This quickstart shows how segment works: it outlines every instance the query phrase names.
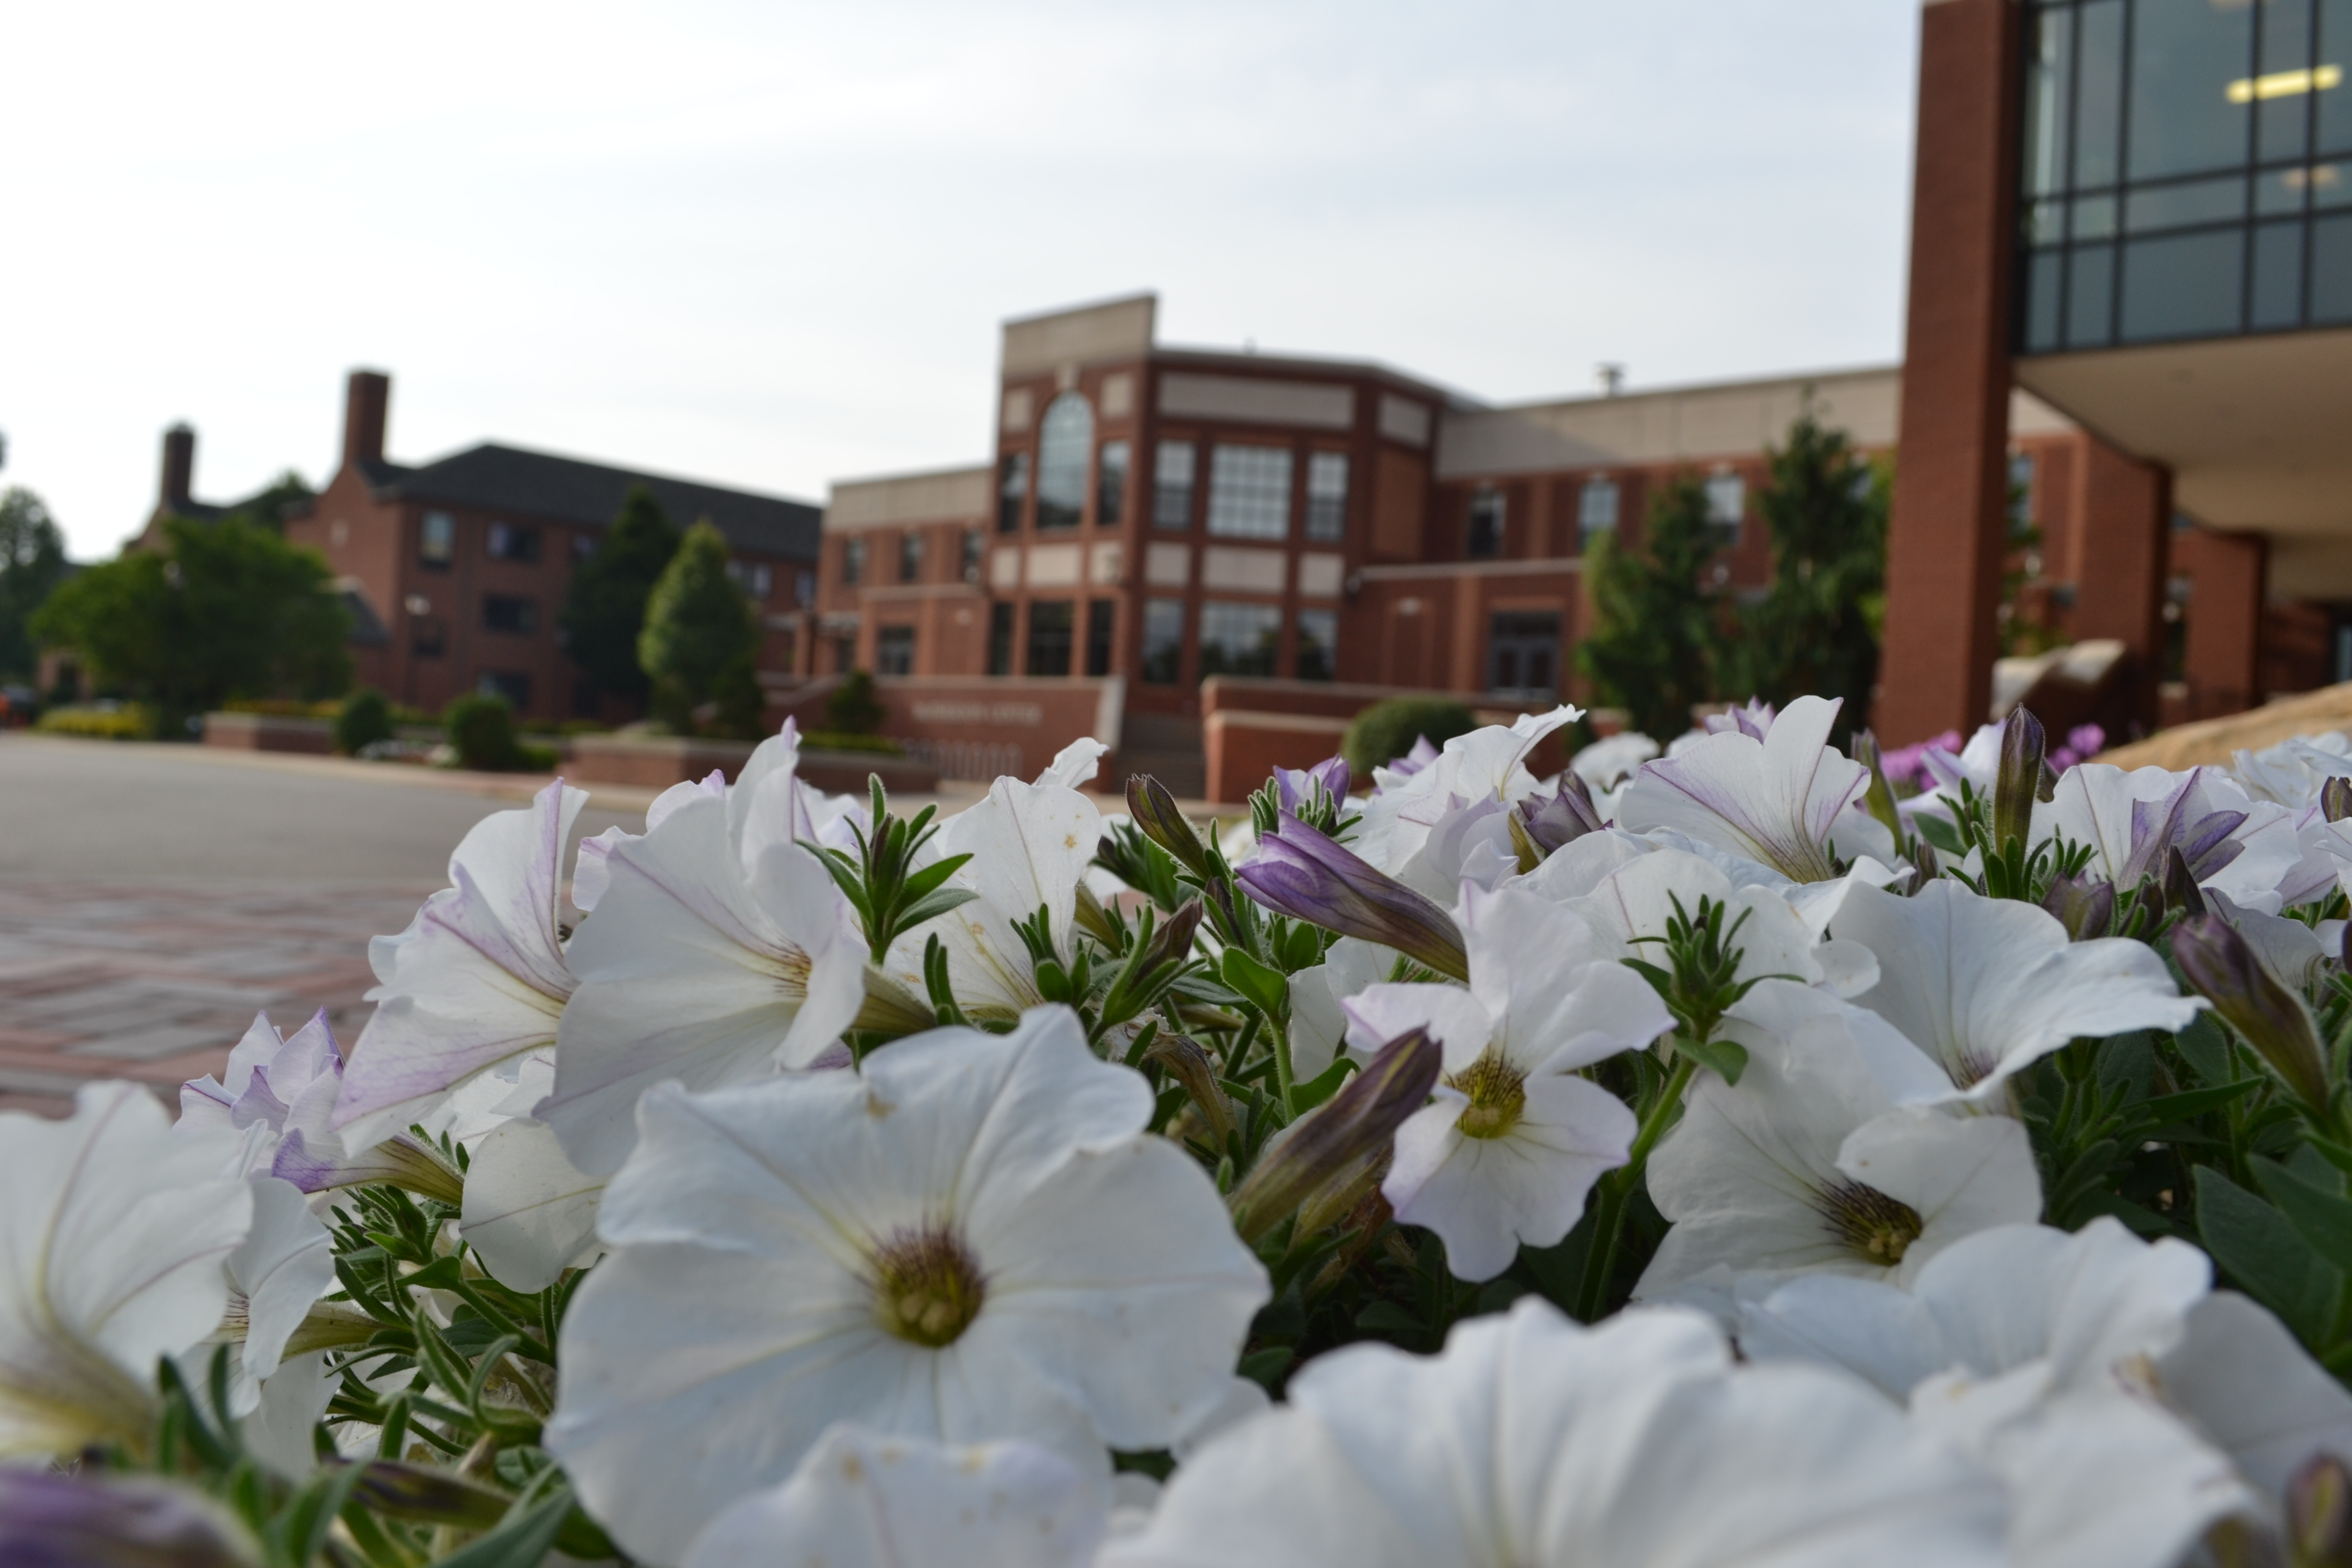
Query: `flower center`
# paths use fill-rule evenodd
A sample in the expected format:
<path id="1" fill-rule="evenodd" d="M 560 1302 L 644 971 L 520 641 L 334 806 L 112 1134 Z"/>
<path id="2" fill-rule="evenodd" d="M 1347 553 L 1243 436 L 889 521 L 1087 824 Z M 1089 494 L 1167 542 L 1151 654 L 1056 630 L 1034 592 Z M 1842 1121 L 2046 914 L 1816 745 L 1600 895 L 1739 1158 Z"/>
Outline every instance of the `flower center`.
<path id="1" fill-rule="evenodd" d="M 986 1281 L 959 1237 L 944 1226 L 928 1225 L 919 1228 L 897 1231 L 874 1252 L 874 1310 L 880 1325 L 895 1337 L 930 1348 L 940 1348 L 955 1342 L 980 1312 L 986 1294 Z"/>
<path id="2" fill-rule="evenodd" d="M 1524 1073 L 1491 1048 L 1461 1072 L 1448 1077 L 1448 1086 L 1465 1095 L 1471 1102 L 1458 1117 L 1457 1127 L 1467 1137 L 1494 1140 L 1510 1132 L 1521 1118 L 1525 1106 Z"/>
<path id="3" fill-rule="evenodd" d="M 1814 1204 L 1832 1237 L 1865 1260 L 1885 1267 L 1898 1265 L 1923 1230 L 1923 1221 L 1912 1207 L 1868 1185 L 1841 1177 L 1822 1190 Z"/>

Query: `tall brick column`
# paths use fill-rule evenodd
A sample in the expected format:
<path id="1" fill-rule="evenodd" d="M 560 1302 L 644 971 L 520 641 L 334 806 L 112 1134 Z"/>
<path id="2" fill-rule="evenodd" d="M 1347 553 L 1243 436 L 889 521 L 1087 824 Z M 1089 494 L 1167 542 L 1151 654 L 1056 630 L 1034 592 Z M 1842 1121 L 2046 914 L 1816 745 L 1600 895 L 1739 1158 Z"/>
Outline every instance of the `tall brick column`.
<path id="1" fill-rule="evenodd" d="M 2171 479 L 2168 469 L 2138 460 L 2095 437 L 2084 443 L 2084 458 L 2078 471 L 2077 546 L 2078 579 L 2068 626 L 2074 639 L 2115 638 L 2130 649 L 2129 688 L 2119 695 L 2118 706 L 2143 726 L 2155 727 L 2165 642 L 2163 611 L 2169 552 Z"/>
<path id="2" fill-rule="evenodd" d="M 2010 330 L 2018 132 L 2019 7 L 2012 0 L 1928 0 L 1923 8 L 1906 353 L 1889 554 L 1885 640 L 1873 726 L 1888 744 L 1911 742 L 1947 729 L 1971 730 L 1987 717 L 2006 530 Z"/>
<path id="3" fill-rule="evenodd" d="M 2267 542 L 2262 535 L 2217 533 L 2198 527 L 2171 534 L 2170 572 L 2189 578 L 2184 673 L 2190 693 L 2190 718 L 2223 716 L 2252 708 L 2261 700 L 2259 665 L 2267 560 Z"/>

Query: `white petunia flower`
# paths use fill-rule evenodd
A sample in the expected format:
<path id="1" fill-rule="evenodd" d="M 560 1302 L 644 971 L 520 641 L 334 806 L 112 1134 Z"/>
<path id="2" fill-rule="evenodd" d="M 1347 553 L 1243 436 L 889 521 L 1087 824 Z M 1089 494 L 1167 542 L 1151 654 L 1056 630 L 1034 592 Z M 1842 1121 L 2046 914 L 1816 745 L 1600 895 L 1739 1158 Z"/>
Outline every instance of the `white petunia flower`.
<path id="1" fill-rule="evenodd" d="M 865 945 L 849 906 L 817 858 L 796 842 L 813 833 L 807 801 L 794 773 L 796 737 L 789 732 L 762 743 L 725 798 L 688 790 L 644 837 L 612 847 L 595 910 L 572 938 L 565 956 L 579 984 L 560 1021 L 553 1094 L 535 1112 L 554 1129 L 573 1165 L 593 1176 L 616 1171 L 635 1141 L 634 1107 L 647 1086 L 673 1078 L 690 1089 L 712 1089 L 811 1062 L 853 1023 L 864 1001 Z"/>
<path id="2" fill-rule="evenodd" d="M 1904 1106 L 1876 1075 L 1881 1061 L 1906 1058 L 1929 1082 L 1941 1076 L 1875 1016 L 1818 991 L 1767 980 L 1751 991 L 1722 1032 L 1750 1053 L 1737 1087 L 1706 1074 L 1694 1086 L 1683 1120 L 1658 1147 L 1647 1168 L 1648 1189 L 1663 1215 L 1675 1222 L 1635 1289 L 1635 1299 L 1657 1299 L 1720 1269 L 1733 1274 L 1822 1270 L 1880 1279 L 1907 1279 L 1944 1247 L 1976 1230 L 2039 1218 L 2042 1197 L 2026 1130 L 2006 1117 L 1955 1115 L 1929 1106 Z"/>
<path id="3" fill-rule="evenodd" d="M 1106 1527 L 1105 1489 L 1100 1481 L 1049 1450 L 1017 1440 L 957 1447 L 841 1424 L 826 1431 L 787 1482 L 772 1489 L 752 1493 L 727 1508 L 700 1533 L 684 1557 L 683 1568 L 776 1568 L 787 1549 L 793 1563 L 846 1568 L 1085 1568 Z"/>
<path id="4" fill-rule="evenodd" d="M 590 1510 L 635 1555 L 671 1563 L 718 1507 L 784 1479 L 835 1420 L 960 1445 L 1015 1436 L 1051 1447 L 1092 1474 L 1105 1471 L 1104 1447 L 1158 1448 L 1186 1433 L 1223 1400 L 1252 1315 L 1269 1295 L 1265 1272 L 1237 1239 L 1213 1184 L 1167 1141 L 1144 1135 L 1152 1097 L 1139 1074 L 1096 1059 L 1073 1013 L 1034 1012 L 1009 1036 L 946 1029 L 895 1042 L 852 1072 L 803 1074 L 696 1097 L 663 1085 L 641 1101 L 637 1151 L 607 1191 L 598 1226 L 612 1252 L 583 1284 L 564 1322 L 558 1409 L 546 1432 Z"/>
<path id="5" fill-rule="evenodd" d="M 2294 1474 L 2318 1453 L 2352 1460 L 2352 1394 L 2314 1360 L 2275 1316 L 2245 1296 L 2223 1289 L 2206 1297 L 2189 1310 L 2181 1340 L 2154 1363 L 2154 1388 L 2169 1408 L 2230 1457 L 2242 1477 L 2279 1508 Z"/>
<path id="6" fill-rule="evenodd" d="M 971 855 L 946 884 L 973 892 L 975 899 L 902 935 L 888 955 L 891 973 L 917 997 L 925 995 L 924 955 L 929 937 L 936 933 L 946 951 L 951 991 L 969 1017 L 1007 1022 L 1045 1001 L 1035 984 L 1029 949 L 1014 927 L 1045 911 L 1055 952 L 1066 965 L 1075 956 L 1076 895 L 1104 829 L 1099 810 L 1084 794 L 1055 780 L 1051 767 L 1034 784 L 1000 776 L 985 798 L 948 820 L 934 841 L 938 856 Z M 1093 759 L 1071 756 L 1077 745 L 1064 752 L 1072 773 Z"/>
<path id="7" fill-rule="evenodd" d="M 527 1117 L 517 1117 L 490 1131 L 471 1152 L 459 1224 L 460 1233 L 493 1278 L 512 1289 L 532 1293 L 554 1283 L 567 1268 L 584 1265 L 601 1252 L 594 1224 L 608 1179 L 583 1174 L 566 1156 L 551 1126 Z"/>
<path id="8" fill-rule="evenodd" d="M 1696 920 L 1704 900 L 1725 908 L 1724 942 L 1742 952 L 1735 978 L 1740 981 L 1772 976 L 1825 987 L 1841 995 L 1853 995 L 1877 982 L 1878 963 L 1868 949 L 1848 942 L 1822 942 L 1782 895 L 1763 885 L 1735 886 L 1719 868 L 1700 857 L 1677 849 L 1661 848 L 1629 859 L 1600 879 L 1589 893 L 1565 900 L 1602 938 L 1602 953 L 1664 965 L 1669 920 Z"/>
<path id="9" fill-rule="evenodd" d="M 245 1242 L 253 1224 L 253 1189 L 234 1173 L 236 1141 L 218 1129 L 173 1131 L 163 1109 L 142 1086 L 119 1080 L 83 1086 L 71 1118 L 55 1122 L 18 1112 L 0 1117 L 0 1460 L 68 1457 L 92 1442 L 146 1447 L 155 1413 L 154 1373 L 158 1357 L 181 1355 L 215 1332 L 231 1294 L 224 1262 Z"/>
<path id="10" fill-rule="evenodd" d="M 2200 767 L 2179 774 L 2151 766 L 2127 772 L 2110 764 L 2084 763 L 2060 778 L 2046 814 L 2037 810 L 2033 828 L 2092 850 L 2083 874 L 2112 884 L 2120 895 L 2148 880 L 2163 880 L 2171 851 L 2179 849 L 2197 883 L 2225 894 L 2242 906 L 2274 914 L 2281 906 L 2280 884 L 2294 878 L 2304 855 L 2291 814 L 2274 802 L 2252 800 L 2221 768 Z"/>
<path id="11" fill-rule="evenodd" d="M 2005 1477 L 2012 1498 L 2011 1555 L 2021 1568 L 2126 1568 L 2176 1562 L 2212 1521 L 2246 1509 L 2253 1500 L 2227 1458 L 2159 1403 L 2158 1360 L 2181 1344 L 2189 1315 L 2210 1289 L 2210 1263 L 2197 1249 L 2169 1239 L 2148 1246 L 2105 1216 L 2073 1235 L 2036 1226 L 2007 1226 L 1976 1235 L 1938 1254 L 1904 1289 L 1882 1282 L 1820 1277 L 1791 1280 L 1742 1303 L 1739 1335 L 1744 1352 L 1759 1360 L 1801 1359 L 1844 1366 L 1910 1406 L 1916 1421 L 1958 1441 Z"/>
<path id="12" fill-rule="evenodd" d="M 2065 926 L 2041 907 L 2015 900 L 1987 898 L 1947 878 L 1906 899 L 1864 886 L 1851 889 L 1832 928 L 1840 938 L 1875 954 L 1880 979 L 1855 1002 L 1885 1019 L 1948 1074 L 1951 1088 L 1929 1099 L 1964 1099 L 1982 1106 L 2002 1097 L 2009 1078 L 2076 1037 L 2104 1037 L 2137 1029 L 2179 1030 L 2201 1010 L 2198 999 L 2183 996 L 2161 957 L 2144 942 L 2112 937 L 2070 942 Z"/>
<path id="13" fill-rule="evenodd" d="M 1893 860 L 1895 846 L 1888 831 L 1857 806 L 1870 781 L 1867 769 L 1835 752 L 1826 743 L 1841 704 L 1809 695 L 1790 704 L 1761 740 L 1738 731 L 1715 733 L 1676 755 L 1643 765 L 1617 808 L 1616 825 L 1633 833 L 1669 829 L 1759 864 L 1796 883 L 1828 882 L 1841 877 L 1838 859 Z"/>
<path id="14" fill-rule="evenodd" d="M 1543 715 L 1522 715 L 1512 726 L 1487 726 L 1448 741 L 1434 756 L 1408 774 L 1385 767 L 1374 769 L 1378 787 L 1367 802 L 1348 847 L 1375 868 L 1399 878 L 1424 847 L 1436 825 L 1460 803 L 1492 799 L 1507 806 L 1533 792 L 1538 782 L 1525 760 L 1546 737 L 1581 716 L 1581 710 L 1563 705 Z"/>
<path id="15" fill-rule="evenodd" d="M 1342 937 L 1329 945 L 1322 963 L 1297 971 L 1288 977 L 1291 1015 L 1288 1031 L 1295 1078 L 1301 1081 L 1312 1079 L 1329 1068 L 1344 1044 L 1349 1022 L 1342 1003 L 1391 974 L 1401 957 L 1394 951 L 1354 937 Z"/>
<path id="16" fill-rule="evenodd" d="M 1604 793 L 1613 791 L 1644 763 L 1660 755 L 1659 742 L 1644 733 L 1628 731 L 1604 738 L 1578 751 L 1570 761 L 1570 770 L 1584 780 L 1597 799 Z"/>
<path id="17" fill-rule="evenodd" d="M 2002 1562 L 2003 1502 L 1995 1481 L 1848 1378 L 1804 1367 L 1739 1368 L 1705 1319 L 1671 1309 L 1626 1313 L 1588 1331 L 1532 1297 L 1508 1313 L 1458 1323 L 1439 1357 L 1412 1357 L 1384 1345 L 1357 1344 L 1318 1358 L 1290 1381 L 1288 1402 L 1221 1436 L 1179 1469 L 1140 1535 L 1109 1544 L 1101 1568 L 1655 1568 L 1739 1563 L 1763 1568 L 1990 1568 Z"/>
<path id="18" fill-rule="evenodd" d="M 372 940 L 368 956 L 380 984 L 367 994 L 379 1005 L 354 1046 L 333 1116 L 333 1128 L 350 1147 L 365 1148 L 430 1117 L 460 1084 L 555 1044 L 558 1023 L 576 984 L 565 960 L 562 925 L 562 859 L 570 830 L 589 795 L 557 782 L 540 792 L 528 809 L 493 813 L 467 831 L 449 861 L 450 887 L 432 895 L 402 934 Z"/>
<path id="19" fill-rule="evenodd" d="M 267 1176 L 251 1177 L 252 1222 L 246 1238 L 224 1262 L 232 1291 L 223 1322 L 235 1344 L 230 1414 L 249 1415 L 260 1403 L 265 1382 L 278 1370 L 287 1345 L 312 1305 L 336 1283 L 331 1237 L 301 1192 L 285 1181 Z"/>
<path id="20" fill-rule="evenodd" d="M 1461 927 L 1469 966 L 1468 988 L 1443 984 L 1373 984 L 1344 1002 L 1352 1049 L 1366 1056 L 1414 1027 L 1423 1027 L 1443 1045 L 1445 1075 L 1433 1102 L 1402 1123 L 1382 1191 L 1401 1221 L 1431 1228 L 1444 1242 L 1449 1270 L 1465 1280 L 1489 1279 L 1509 1267 L 1520 1245 L 1554 1246 L 1575 1225 L 1594 1180 L 1624 1163 L 1637 1124 L 1623 1102 L 1576 1071 L 1619 1052 L 1645 1046 L 1674 1026 L 1655 990 L 1630 969 L 1597 953 L 1592 930 L 1569 911 L 1512 887 L 1489 894 L 1473 885 L 1464 888 Z"/>

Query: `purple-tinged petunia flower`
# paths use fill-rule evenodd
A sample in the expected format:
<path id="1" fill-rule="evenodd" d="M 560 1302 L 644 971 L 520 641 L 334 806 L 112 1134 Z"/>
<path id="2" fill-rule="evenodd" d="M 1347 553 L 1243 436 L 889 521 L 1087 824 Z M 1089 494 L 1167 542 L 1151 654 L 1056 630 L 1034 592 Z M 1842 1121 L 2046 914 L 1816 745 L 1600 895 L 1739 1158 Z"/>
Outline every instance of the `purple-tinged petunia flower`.
<path id="1" fill-rule="evenodd" d="M 0 1562 L 22 1568 L 258 1568 L 264 1560 L 259 1546 L 233 1514 L 198 1492 L 158 1479 L 135 1477 L 98 1477 L 0 1468 Z"/>
<path id="2" fill-rule="evenodd" d="M 1443 973 L 1467 981 L 1467 966 L 1461 933 L 1451 916 L 1428 898 L 1379 871 L 1328 837 L 1284 811 L 1274 837 L 1259 839 L 1255 857 L 1236 872 L 1248 893 L 1268 909 L 1395 950 Z"/>
<path id="3" fill-rule="evenodd" d="M 1274 777 L 1280 808 L 1296 816 L 1317 806 L 1324 798 L 1334 804 L 1346 800 L 1351 783 L 1350 770 L 1343 757 L 1335 755 L 1306 770 L 1274 769 Z"/>
<path id="4" fill-rule="evenodd" d="M 2318 1110 L 2328 1105 L 2330 1086 L 2322 1047 L 2309 1007 L 2272 974 L 2247 940 L 2219 912 L 2187 916 L 2173 929 L 2170 950 L 2184 976 L 2255 1049 L 2307 1106 Z"/>
<path id="5" fill-rule="evenodd" d="M 1724 712 L 1706 716 L 1701 726 L 1707 734 L 1738 733 L 1760 742 L 1767 739 L 1777 716 L 1775 705 L 1759 698 L 1751 697 L 1747 703 L 1729 708 Z"/>
<path id="6" fill-rule="evenodd" d="M 1584 778 L 1572 771 L 1562 774 L 1553 795 L 1533 795 L 1517 804 L 1515 808 L 1521 831 L 1547 856 L 1587 834 L 1601 830 L 1605 826 Z"/>
<path id="7" fill-rule="evenodd" d="M 2242 906 L 2275 912 L 2282 879 L 2293 878 L 2302 856 L 2294 822 L 2285 806 L 2252 799 L 2221 769 L 2202 766 L 2179 774 L 2151 767 L 2130 771 L 2095 762 L 2067 770 L 2044 812 L 2037 814 L 2036 837 L 2053 834 L 2094 850 L 2085 870 L 2114 884 L 2120 895 L 2151 879 L 2161 881 L 2177 848 L 2196 885 L 2225 893 Z"/>
<path id="8" fill-rule="evenodd" d="M 1391 777 L 1386 782 L 1391 784 L 1402 781 L 1422 772 L 1437 760 L 1442 752 L 1424 736 L 1416 736 L 1414 743 L 1405 753 L 1389 760 L 1385 766 L 1375 770 L 1376 775 L 1384 773 Z M 1381 786 L 1376 783 L 1374 794 L 1379 794 Z"/>

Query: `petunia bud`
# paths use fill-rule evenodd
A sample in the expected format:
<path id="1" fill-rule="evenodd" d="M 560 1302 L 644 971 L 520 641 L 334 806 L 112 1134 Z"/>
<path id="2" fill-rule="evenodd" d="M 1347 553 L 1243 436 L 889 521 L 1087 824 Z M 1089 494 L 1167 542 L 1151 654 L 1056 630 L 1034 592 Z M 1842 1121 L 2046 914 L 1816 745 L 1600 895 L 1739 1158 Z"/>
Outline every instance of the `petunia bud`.
<path id="1" fill-rule="evenodd" d="M 289 1132 L 276 1152 L 270 1173 L 310 1194 L 358 1185 L 385 1184 L 453 1205 L 463 1203 L 464 1176 L 436 1150 L 407 1132 L 400 1132 L 370 1148 L 347 1154 L 331 1135 L 313 1147 L 299 1128 Z"/>
<path id="2" fill-rule="evenodd" d="M 2188 860 L 2177 845 L 2168 851 L 2164 877 L 2163 889 L 2166 904 L 2193 916 L 2208 913 L 2208 907 Z"/>
<path id="3" fill-rule="evenodd" d="M 1209 866 L 1197 832 L 1177 805 L 1171 795 L 1151 774 L 1130 775 L 1126 792 L 1129 813 L 1138 828 L 1164 849 L 1197 878 L 1206 878 Z"/>
<path id="4" fill-rule="evenodd" d="M 142 1478 L 80 1476 L 0 1467 L 0 1563 L 116 1568 L 261 1568 L 263 1552 L 239 1521 L 202 1495 L 166 1482 Z"/>
<path id="5" fill-rule="evenodd" d="M 2105 936 L 2112 926 L 2116 907 L 2116 891 L 2111 882 L 2086 874 L 2055 879 L 2042 900 L 2042 907 L 2064 925 L 2071 940 L 2079 942 Z"/>
<path id="6" fill-rule="evenodd" d="M 2352 778 L 2338 775 L 2330 777 L 2323 784 L 2320 798 L 2323 814 L 2326 822 L 2333 823 L 2352 816 Z"/>
<path id="7" fill-rule="evenodd" d="M 1302 816 L 1328 802 L 1335 804 L 1346 800 L 1352 781 L 1348 764 L 1342 756 L 1334 756 L 1307 770 L 1275 768 L 1273 775 L 1281 809 Z"/>
<path id="8" fill-rule="evenodd" d="M 1884 770 L 1882 751 L 1872 731 L 1864 729 L 1853 736 L 1850 749 L 1851 758 L 1869 770 L 1869 783 L 1863 802 L 1865 810 L 1894 835 L 1898 846 L 1911 836 L 1898 811 Z"/>
<path id="9" fill-rule="evenodd" d="M 1199 1045 L 1184 1036 L 1163 1033 L 1158 1036 L 1144 1054 L 1144 1062 L 1156 1063 L 1183 1088 L 1210 1125 L 1217 1144 L 1222 1147 L 1233 1127 L 1230 1104 L 1218 1084 L 1215 1068 Z"/>
<path id="10" fill-rule="evenodd" d="M 2324 1110 L 2329 1100 L 2329 1083 L 2316 1028 L 2306 1005 L 2273 978 L 2242 936 L 2220 915 L 2208 913 L 2186 916 L 2171 932 L 2171 952 L 2188 980 L 2314 1110 Z"/>
<path id="11" fill-rule="evenodd" d="M 352 1496 L 372 1509 L 398 1519 L 483 1530 L 499 1521 L 512 1500 L 505 1494 L 472 1480 L 453 1470 L 379 1458 L 364 1462 L 352 1489 Z"/>
<path id="12" fill-rule="evenodd" d="M 2042 788 L 2045 745 L 2044 729 L 2035 716 L 2021 706 L 2011 710 L 2002 726 L 1999 763 L 1995 781 L 1991 831 L 1992 847 L 1997 850 L 2013 837 L 2021 847 L 2030 843 L 2032 812 Z"/>
<path id="13" fill-rule="evenodd" d="M 2315 1454 L 2290 1479 L 2285 1497 L 2289 1544 L 2294 1568 L 2352 1568 L 2352 1468 L 2332 1453 Z"/>
<path id="14" fill-rule="evenodd" d="M 1254 1242 L 1318 1194 L 1355 1175 L 1365 1163 L 1385 1156 L 1401 1124 L 1426 1104 L 1443 1068 L 1443 1046 L 1418 1027 L 1389 1042 L 1322 1107 L 1304 1118 L 1263 1155 L 1230 1200 L 1235 1225 L 1244 1240 Z"/>
<path id="15" fill-rule="evenodd" d="M 1522 834 L 1544 858 L 1585 835 L 1601 830 L 1604 826 L 1584 779 L 1571 772 L 1562 774 L 1556 793 L 1548 797 L 1538 793 L 1518 803 L 1514 809 L 1513 834 L 1515 845 Z"/>
<path id="16" fill-rule="evenodd" d="M 1398 951 L 1439 973 L 1467 983 L 1467 966 L 1461 931 L 1450 915 L 1424 896 L 1377 870 L 1326 836 L 1284 812 L 1276 837 L 1260 838 L 1255 858 L 1235 874 L 1255 901 L 1278 912 Z"/>
<path id="17" fill-rule="evenodd" d="M 1190 899 L 1158 926 L 1139 967 L 1147 974 L 1162 963 L 1185 962 L 1192 956 L 1194 937 L 1203 915 L 1203 907 L 1199 898 Z"/>

